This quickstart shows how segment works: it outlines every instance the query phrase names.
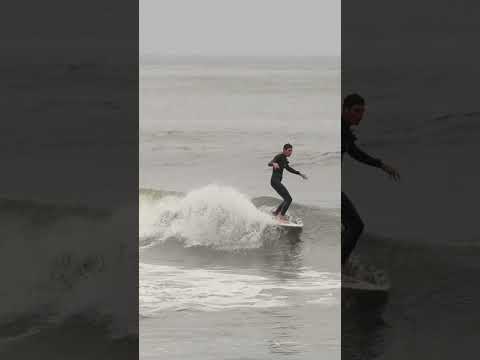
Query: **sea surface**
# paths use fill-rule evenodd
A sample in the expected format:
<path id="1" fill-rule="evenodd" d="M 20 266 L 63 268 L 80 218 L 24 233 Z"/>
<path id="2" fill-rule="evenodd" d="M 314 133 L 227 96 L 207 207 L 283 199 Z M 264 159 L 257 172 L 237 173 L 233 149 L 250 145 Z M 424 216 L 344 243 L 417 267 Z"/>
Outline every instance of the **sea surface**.
<path id="1" fill-rule="evenodd" d="M 4 86 L 9 96 L 1 100 L 6 119 L 0 126 L 2 135 L 0 158 L 2 165 L 2 185 L 0 196 L 0 359 L 75 359 L 98 358 L 132 359 L 138 352 L 138 285 L 137 197 L 130 197 L 138 176 L 135 166 L 138 151 L 136 122 L 123 121 L 129 113 L 136 114 L 125 99 L 131 98 L 131 87 L 123 85 L 136 80 L 136 71 L 130 67 L 93 61 L 88 63 L 37 63 L 17 61 L 3 64 Z M 92 80 L 99 84 L 92 90 Z M 20 126 L 26 131 L 17 131 Z"/>
<path id="2" fill-rule="evenodd" d="M 140 278 L 140 359 L 160 359 L 336 359 L 340 359 L 340 122 L 340 58 L 167 58 L 143 64 L 140 70 L 140 206 L 139 218 Z M 283 179 L 293 198 L 290 215 L 303 219 L 303 231 L 285 231 L 276 227 L 267 213 L 281 201 L 269 184 L 271 171 L 267 164 L 289 141 L 295 149 L 290 160 L 291 166 L 307 174 L 308 181 L 287 172 Z"/>
<path id="3" fill-rule="evenodd" d="M 458 348 L 465 354 L 476 353 L 478 346 L 478 332 L 473 325 L 479 322 L 478 300 L 480 296 L 478 285 L 479 231 L 475 199 L 470 190 L 477 187 L 480 179 L 477 164 L 478 151 L 479 109 L 473 93 L 464 90 L 474 88 L 477 77 L 472 75 L 478 71 L 461 64 L 466 60 L 452 53 L 451 58 L 439 62 L 421 63 L 414 56 L 405 62 L 397 59 L 380 66 L 360 62 L 345 68 L 349 70 L 342 85 L 344 92 L 360 92 L 367 100 L 367 111 L 361 125 L 356 131 L 363 149 L 398 169 L 402 180 L 398 183 L 390 181 L 381 171 L 359 164 L 345 156 L 342 168 L 342 188 L 355 204 L 366 225 L 364 234 L 359 241 L 354 262 L 362 272 L 383 274 L 387 279 L 390 286 L 388 301 L 383 307 L 367 308 L 361 304 L 344 308 L 342 315 L 342 359 L 450 359 L 458 357 Z M 451 72 L 452 64 L 458 64 L 457 71 Z M 458 89 L 465 91 L 458 97 Z"/>

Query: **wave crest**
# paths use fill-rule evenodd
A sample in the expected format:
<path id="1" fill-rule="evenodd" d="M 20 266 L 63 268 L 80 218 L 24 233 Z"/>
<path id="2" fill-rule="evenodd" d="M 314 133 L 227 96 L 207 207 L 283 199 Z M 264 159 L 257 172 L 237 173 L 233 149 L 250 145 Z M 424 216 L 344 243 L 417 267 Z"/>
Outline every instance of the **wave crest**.
<path id="1" fill-rule="evenodd" d="M 141 247 L 147 247 L 173 239 L 183 241 L 186 246 L 206 246 L 224 250 L 248 249 L 261 247 L 263 236 L 270 231 L 268 225 L 274 224 L 272 218 L 267 214 L 259 210 L 247 197 L 231 187 L 211 185 L 189 192 L 185 196 L 175 195 L 167 195 L 162 197 L 152 196 L 151 192 L 140 192 L 140 210 L 139 221 L 140 243 Z"/>

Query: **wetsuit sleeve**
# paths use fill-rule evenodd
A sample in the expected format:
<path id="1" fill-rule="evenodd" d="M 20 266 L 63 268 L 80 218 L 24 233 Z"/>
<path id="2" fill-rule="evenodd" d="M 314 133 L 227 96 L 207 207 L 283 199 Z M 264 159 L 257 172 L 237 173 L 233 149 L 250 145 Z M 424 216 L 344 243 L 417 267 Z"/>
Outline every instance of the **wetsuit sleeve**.
<path id="1" fill-rule="evenodd" d="M 287 164 L 285 168 L 285 169 L 291 173 L 299 175 L 300 173 L 300 172 L 292 168 Z"/>
<path id="2" fill-rule="evenodd" d="M 272 167 L 274 162 L 275 162 L 279 163 L 278 162 L 279 155 L 276 155 L 268 164 L 269 167 Z"/>
<path id="3" fill-rule="evenodd" d="M 369 155 L 356 146 L 357 145 L 352 141 L 348 147 L 348 151 L 347 151 L 350 156 L 358 161 L 371 166 L 378 167 L 382 167 L 382 161 L 379 159 L 374 158 Z"/>

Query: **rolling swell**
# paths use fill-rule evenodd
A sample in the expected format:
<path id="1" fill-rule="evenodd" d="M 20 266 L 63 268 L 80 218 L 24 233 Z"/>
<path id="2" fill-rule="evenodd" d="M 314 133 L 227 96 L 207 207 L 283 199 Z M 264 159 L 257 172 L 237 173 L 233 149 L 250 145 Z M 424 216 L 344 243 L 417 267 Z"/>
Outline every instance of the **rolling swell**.
<path id="1" fill-rule="evenodd" d="M 128 288 L 128 284 L 136 285 L 137 249 L 134 241 L 124 243 L 119 241 L 131 225 L 132 220 L 127 218 L 128 211 L 123 210 L 113 211 L 76 206 L 9 199 L 0 199 L 0 247 L 0 281 L 4 290 L 0 295 L 3 305 L 0 311 L 0 330 L 5 338 L 15 338 L 32 333 L 41 328 L 58 326 L 73 317 L 81 317 L 106 329 L 108 334 L 115 337 L 123 337 L 135 335 L 136 319 L 125 319 L 125 314 L 132 312 L 127 309 L 139 301 L 128 297 L 136 291 Z"/>

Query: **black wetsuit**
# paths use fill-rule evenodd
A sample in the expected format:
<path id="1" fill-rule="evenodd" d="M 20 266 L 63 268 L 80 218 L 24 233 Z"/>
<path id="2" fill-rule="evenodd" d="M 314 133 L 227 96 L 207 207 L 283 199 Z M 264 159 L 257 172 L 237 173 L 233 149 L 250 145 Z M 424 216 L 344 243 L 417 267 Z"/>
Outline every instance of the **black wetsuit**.
<path id="1" fill-rule="evenodd" d="M 364 224 L 353 204 L 344 192 L 342 190 L 341 197 L 341 220 L 344 227 L 342 234 L 342 265 L 347 261 L 357 242 L 364 228 Z M 348 153 L 352 157 L 358 161 L 374 167 L 381 167 L 382 164 L 381 160 L 372 157 L 359 149 L 355 143 L 357 138 L 342 118 L 341 155 L 343 160 L 344 153 Z"/>
<path id="2" fill-rule="evenodd" d="M 285 215 L 292 201 L 292 198 L 289 193 L 285 186 L 281 183 L 284 169 L 294 174 L 300 174 L 300 172 L 290 167 L 287 157 L 282 153 L 280 153 L 273 158 L 267 165 L 272 167 L 274 162 L 279 165 L 279 169 L 273 169 L 271 179 L 271 185 L 283 199 L 283 201 L 274 212 L 275 215 L 282 214 L 280 215 Z"/>

